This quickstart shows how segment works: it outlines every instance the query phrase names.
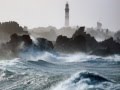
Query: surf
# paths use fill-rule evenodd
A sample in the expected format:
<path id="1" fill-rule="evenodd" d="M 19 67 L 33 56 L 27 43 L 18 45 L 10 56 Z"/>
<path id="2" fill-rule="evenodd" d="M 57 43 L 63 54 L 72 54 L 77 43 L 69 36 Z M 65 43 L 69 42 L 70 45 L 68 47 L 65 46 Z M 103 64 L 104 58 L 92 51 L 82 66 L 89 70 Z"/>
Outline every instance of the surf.
<path id="1" fill-rule="evenodd" d="M 119 90 L 116 88 L 118 88 L 116 84 L 115 85 L 114 81 L 110 80 L 105 77 L 95 73 L 87 71 L 83 71 L 79 72 L 73 75 L 68 79 L 60 83 L 55 87 L 50 90 Z"/>

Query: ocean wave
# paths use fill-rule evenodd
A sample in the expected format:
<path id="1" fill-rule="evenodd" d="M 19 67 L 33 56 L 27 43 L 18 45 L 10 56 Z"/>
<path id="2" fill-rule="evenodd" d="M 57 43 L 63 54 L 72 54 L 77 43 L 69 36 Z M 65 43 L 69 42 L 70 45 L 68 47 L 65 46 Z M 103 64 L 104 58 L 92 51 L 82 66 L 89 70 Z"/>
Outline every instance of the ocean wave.
<path id="1" fill-rule="evenodd" d="M 43 60 L 39 60 L 37 61 L 28 61 L 29 63 L 37 65 L 47 66 L 52 65 L 56 65 L 54 64 Z"/>
<path id="2" fill-rule="evenodd" d="M 93 73 L 85 71 L 81 71 L 83 72 L 80 72 L 72 76 L 72 77 L 56 86 L 57 87 L 54 87 L 50 90 L 118 90 L 118 87 L 120 90 L 120 85 L 116 85 L 113 81 L 109 80 L 106 78 L 98 74 Z"/>
<path id="3" fill-rule="evenodd" d="M 9 66 L 7 65 L 11 66 L 14 65 L 19 62 L 20 59 L 18 58 L 14 58 L 16 59 L 6 60 L 0 60 L 0 64 L 1 68 L 3 66 Z"/>
<path id="4" fill-rule="evenodd" d="M 58 63 L 73 62 L 97 62 L 95 61 L 100 62 L 118 62 L 119 64 L 120 60 L 120 55 L 113 55 L 104 57 L 100 56 L 91 55 L 83 53 L 79 53 L 67 54 L 52 52 L 43 51 L 45 52 L 40 52 L 30 51 L 32 52 L 21 53 L 19 57 L 21 60 L 28 60 L 35 61 L 42 60 L 53 63 Z M 11 65 L 16 63 L 18 61 L 19 63 L 18 57 L 17 59 L 9 60 L 0 60 L 0 65 L 8 65 L 12 64 Z"/>
<path id="5" fill-rule="evenodd" d="M 10 76 L 14 75 L 14 72 L 7 70 L 1 70 L 0 74 L 1 72 L 0 77 L 1 78 L 6 78 Z"/>
<path id="6" fill-rule="evenodd" d="M 33 52 L 29 53 L 26 53 L 21 55 L 21 58 L 28 60 L 33 60 L 34 61 L 41 60 L 48 61 L 54 63 L 58 63 L 73 62 L 96 62 L 94 61 L 101 62 L 120 62 L 120 55 L 113 55 L 104 57 L 100 56 L 91 55 L 83 53 L 79 53 L 69 54 L 53 53 L 54 52 L 50 53 L 52 52 Z"/>

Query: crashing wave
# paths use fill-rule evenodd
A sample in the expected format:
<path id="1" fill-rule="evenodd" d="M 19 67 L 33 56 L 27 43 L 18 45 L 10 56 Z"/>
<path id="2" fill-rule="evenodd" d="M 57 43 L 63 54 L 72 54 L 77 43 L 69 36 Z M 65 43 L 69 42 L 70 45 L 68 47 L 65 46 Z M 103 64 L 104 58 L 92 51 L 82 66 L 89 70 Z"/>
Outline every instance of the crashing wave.
<path id="1" fill-rule="evenodd" d="M 81 80 L 85 79 L 89 79 L 90 80 L 86 80 L 86 83 L 90 85 L 93 85 L 98 84 L 102 82 L 111 82 L 111 81 L 105 78 L 94 73 L 86 72 L 81 72 L 80 74 L 79 72 L 72 82 L 75 83 L 77 83 Z"/>
<path id="2" fill-rule="evenodd" d="M 105 63 L 110 62 L 115 63 L 113 62 L 119 63 L 120 61 L 120 55 L 115 55 L 104 57 L 92 55 L 90 55 L 82 53 L 67 54 L 56 53 L 46 52 L 35 52 L 37 53 L 33 52 L 32 52 L 25 54 L 21 55 L 22 60 L 23 59 L 36 61 L 39 60 L 49 61 L 50 62 L 57 63 L 72 62 L 88 62 L 97 63 L 95 62 L 100 63 Z"/>
<path id="3" fill-rule="evenodd" d="M 117 84 L 116 86 L 113 81 L 109 80 L 108 79 L 104 77 L 99 75 L 100 74 L 90 73 L 92 72 L 82 71 L 84 72 L 80 72 L 76 74 L 69 79 L 61 83 L 53 89 L 51 90 L 118 90 L 117 88 Z"/>
<path id="4" fill-rule="evenodd" d="M 27 61 L 32 64 L 45 66 L 52 65 L 56 65 L 54 64 L 43 60 L 40 60 L 36 61 Z"/>
<path id="5" fill-rule="evenodd" d="M 2 71 L 2 74 L 0 75 L 1 77 L 5 77 L 5 78 L 10 76 L 14 74 L 13 72 L 6 70 Z"/>

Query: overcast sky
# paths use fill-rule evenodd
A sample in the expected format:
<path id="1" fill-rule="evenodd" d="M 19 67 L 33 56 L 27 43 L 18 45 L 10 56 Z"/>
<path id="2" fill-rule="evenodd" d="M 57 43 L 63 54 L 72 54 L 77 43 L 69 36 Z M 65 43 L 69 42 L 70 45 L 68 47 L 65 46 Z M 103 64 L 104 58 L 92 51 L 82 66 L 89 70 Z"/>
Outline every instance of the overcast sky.
<path id="1" fill-rule="evenodd" d="M 73 26 L 80 25 L 78 26 L 84 25 L 88 27 L 94 27 L 96 26 L 96 22 L 98 21 L 102 22 L 104 28 L 108 28 L 111 30 L 119 30 L 120 28 L 120 0 L 0 0 L 0 21 L 2 22 L 11 20 L 13 21 L 17 21 L 20 25 L 24 26 L 22 25 L 28 26 L 28 28 L 30 28 L 42 26 L 48 26 L 50 25 L 55 26 L 59 28 L 63 26 L 64 26 L 64 18 L 65 18 L 64 14 L 64 10 L 66 1 L 68 1 L 70 5 L 70 25 Z"/>

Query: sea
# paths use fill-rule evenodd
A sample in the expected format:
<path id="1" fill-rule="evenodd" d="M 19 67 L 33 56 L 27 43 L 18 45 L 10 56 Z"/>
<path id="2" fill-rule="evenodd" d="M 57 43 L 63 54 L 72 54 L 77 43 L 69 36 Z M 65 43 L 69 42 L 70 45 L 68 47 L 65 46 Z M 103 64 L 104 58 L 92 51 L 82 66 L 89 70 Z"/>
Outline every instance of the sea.
<path id="1" fill-rule="evenodd" d="M 0 90 L 120 90 L 120 56 L 118 55 L 113 55 L 104 57 L 100 56 L 90 55 L 82 53 L 77 53 L 69 54 L 57 53 L 47 52 L 43 51 L 45 52 L 31 53 L 27 53 L 21 54 L 18 58 L 14 58 L 9 60 L 0 60 Z"/>

